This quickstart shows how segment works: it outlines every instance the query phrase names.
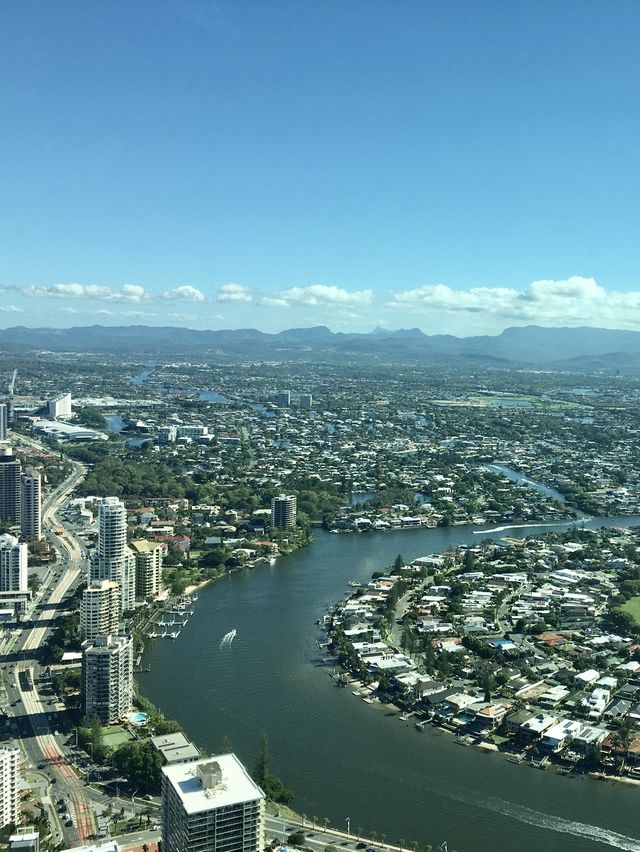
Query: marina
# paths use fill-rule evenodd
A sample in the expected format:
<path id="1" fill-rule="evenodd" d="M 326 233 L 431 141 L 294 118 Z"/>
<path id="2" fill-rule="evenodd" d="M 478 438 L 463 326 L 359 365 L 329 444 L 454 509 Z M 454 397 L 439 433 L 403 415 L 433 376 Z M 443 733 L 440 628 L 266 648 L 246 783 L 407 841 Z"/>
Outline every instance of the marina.
<path id="1" fill-rule="evenodd" d="M 180 597 L 178 602 L 173 604 L 159 615 L 159 620 L 152 622 L 148 628 L 145 634 L 148 639 L 167 638 L 175 640 L 179 637 L 182 630 L 187 624 L 191 616 L 193 616 L 195 609 L 195 603 L 198 599 L 198 595 L 193 595 Z"/>

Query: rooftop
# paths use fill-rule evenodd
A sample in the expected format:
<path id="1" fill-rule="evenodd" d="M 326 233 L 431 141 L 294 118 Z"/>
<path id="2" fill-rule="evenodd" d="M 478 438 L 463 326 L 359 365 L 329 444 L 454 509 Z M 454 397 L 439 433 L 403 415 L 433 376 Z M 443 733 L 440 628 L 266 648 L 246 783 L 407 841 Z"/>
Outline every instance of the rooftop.
<path id="1" fill-rule="evenodd" d="M 185 811 L 190 814 L 264 798 L 264 793 L 252 780 L 243 766 L 234 754 L 225 754 L 189 763 L 181 763 L 164 767 L 162 770 L 168 781 L 180 798 Z M 220 769 L 219 779 L 210 787 L 205 787 L 201 776 L 206 775 L 216 764 Z"/>

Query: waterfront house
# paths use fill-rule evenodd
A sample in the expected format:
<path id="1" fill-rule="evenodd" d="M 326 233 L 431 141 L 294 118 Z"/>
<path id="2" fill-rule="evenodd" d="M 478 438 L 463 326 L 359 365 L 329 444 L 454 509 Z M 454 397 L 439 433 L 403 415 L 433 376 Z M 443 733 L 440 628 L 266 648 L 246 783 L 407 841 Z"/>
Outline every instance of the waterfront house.
<path id="1" fill-rule="evenodd" d="M 558 721 L 557 717 L 547 714 L 542 712 L 530 717 L 520 725 L 519 734 L 529 740 L 539 740 L 547 729 L 555 725 Z"/>
<path id="2" fill-rule="evenodd" d="M 542 747 L 554 752 L 558 752 L 571 742 L 573 738 L 579 734 L 583 726 L 580 722 L 569 719 L 564 719 L 544 731 L 541 742 Z"/>

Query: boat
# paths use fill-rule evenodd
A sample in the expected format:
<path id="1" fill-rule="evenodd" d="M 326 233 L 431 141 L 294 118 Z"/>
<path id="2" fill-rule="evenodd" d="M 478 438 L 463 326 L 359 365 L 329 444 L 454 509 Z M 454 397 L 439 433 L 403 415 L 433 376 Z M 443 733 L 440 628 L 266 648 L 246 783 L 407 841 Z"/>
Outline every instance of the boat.
<path id="1" fill-rule="evenodd" d="M 173 640 L 177 639 L 180 633 L 180 631 L 175 631 L 177 632 L 172 632 L 170 635 Z"/>

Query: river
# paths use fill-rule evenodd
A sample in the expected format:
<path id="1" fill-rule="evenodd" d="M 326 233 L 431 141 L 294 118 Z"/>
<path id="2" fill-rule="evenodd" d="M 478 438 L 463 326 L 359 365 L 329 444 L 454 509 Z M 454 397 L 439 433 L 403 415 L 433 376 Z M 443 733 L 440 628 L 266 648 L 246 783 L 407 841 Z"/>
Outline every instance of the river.
<path id="1" fill-rule="evenodd" d="M 268 734 L 275 773 L 296 791 L 294 807 L 310 816 L 327 817 L 340 828 L 350 816 L 352 829 L 360 827 L 395 840 L 417 841 L 421 848 L 447 840 L 449 849 L 461 852 L 492 852 L 496 850 L 588 852 L 609 848 L 640 851 L 640 828 L 635 810 L 640 792 L 638 787 L 556 775 L 553 769 L 543 771 L 509 763 L 503 756 L 458 746 L 450 735 L 430 728 L 419 734 L 412 725 L 387 716 L 384 708 L 367 705 L 348 690 L 335 687 L 319 657 L 316 642 L 321 637 L 316 622 L 328 605 L 342 599 L 350 580 L 367 581 L 372 573 L 391 563 L 399 551 L 409 559 L 506 533 L 490 533 L 469 526 L 336 536 L 319 530 L 311 546 L 279 560 L 276 565 L 237 573 L 202 591 L 194 613 L 177 641 L 153 640 L 143 657 L 152 672 L 139 675 L 140 689 L 170 717 L 178 719 L 196 742 L 214 752 L 227 734 L 243 762 L 252 767 L 262 733 Z M 639 524 L 639 518 L 589 520 L 586 527 Z M 547 526 L 509 529 L 514 536 L 548 532 Z M 238 636 L 230 647 L 219 648 L 223 635 L 235 627 Z"/>

